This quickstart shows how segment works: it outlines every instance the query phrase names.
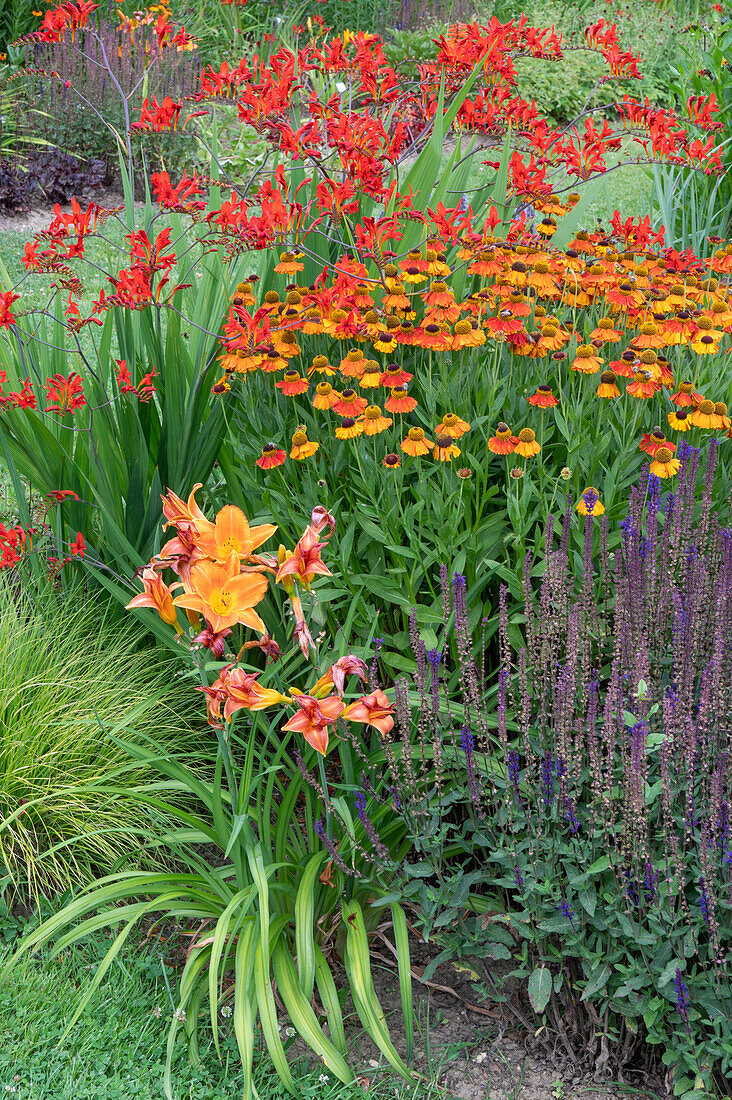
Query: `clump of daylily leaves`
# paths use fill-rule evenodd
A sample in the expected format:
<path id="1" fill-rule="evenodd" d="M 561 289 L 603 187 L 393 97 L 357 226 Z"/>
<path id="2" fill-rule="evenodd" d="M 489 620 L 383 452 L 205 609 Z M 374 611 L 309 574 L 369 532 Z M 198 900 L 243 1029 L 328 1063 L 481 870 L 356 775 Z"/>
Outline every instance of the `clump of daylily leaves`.
<path id="1" fill-rule="evenodd" d="M 275 524 L 250 525 L 241 509 L 231 504 L 222 508 L 213 521 L 206 517 L 194 497 L 200 485 L 195 485 L 186 502 L 170 490 L 163 497 L 164 529 L 175 528 L 175 534 L 139 573 L 144 590 L 130 601 L 128 608 L 152 608 L 194 648 L 208 648 L 218 661 L 224 657 L 235 629 L 254 631 L 259 637 L 243 641 L 233 661 L 222 668 L 213 684 L 200 688 L 206 695 L 209 724 L 219 729 L 241 710 L 259 711 L 271 707 L 297 707 L 282 729 L 298 733 L 323 757 L 328 748 L 330 726 L 339 718 L 376 727 L 383 736 L 393 728 L 393 705 L 380 688 L 346 705 L 343 700 L 347 676 L 353 675 L 365 682 L 368 674 L 364 660 L 349 654 L 335 661 L 306 693 L 293 688 L 286 694 L 260 684 L 260 670 L 247 670 L 238 663 L 248 650 L 260 648 L 269 660 L 279 660 L 282 650 L 255 609 L 263 601 L 271 581 L 287 592 L 295 620 L 294 639 L 306 660 L 316 657 L 317 649 L 303 612 L 301 591 L 309 591 L 316 576 L 332 576 L 320 555 L 335 529 L 336 521 L 321 505 L 312 510 L 311 520 L 292 551 L 280 545 L 277 554 L 259 553 L 259 547 L 276 533 Z M 178 579 L 168 584 L 162 575 L 170 569 Z M 188 619 L 188 631 L 180 624 L 179 609 Z"/>

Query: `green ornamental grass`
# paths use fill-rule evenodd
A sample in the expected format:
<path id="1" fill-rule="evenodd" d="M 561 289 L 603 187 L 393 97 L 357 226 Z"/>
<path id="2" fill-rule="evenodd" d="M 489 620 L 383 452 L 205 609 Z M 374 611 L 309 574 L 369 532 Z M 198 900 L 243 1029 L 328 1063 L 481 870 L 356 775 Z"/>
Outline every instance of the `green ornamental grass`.
<path id="1" fill-rule="evenodd" d="M 77 886 L 117 867 L 149 862 L 161 816 L 116 796 L 90 791 L 90 785 L 116 782 L 133 788 L 150 777 L 144 763 L 130 769 L 128 756 L 105 731 L 156 733 L 168 749 L 193 748 L 195 701 L 188 688 L 172 680 L 169 661 L 158 651 L 136 648 L 136 631 L 116 620 L 110 610 L 89 598 L 73 602 L 46 595 L 41 610 L 7 583 L 0 585 L 0 876 L 34 893 Z"/>

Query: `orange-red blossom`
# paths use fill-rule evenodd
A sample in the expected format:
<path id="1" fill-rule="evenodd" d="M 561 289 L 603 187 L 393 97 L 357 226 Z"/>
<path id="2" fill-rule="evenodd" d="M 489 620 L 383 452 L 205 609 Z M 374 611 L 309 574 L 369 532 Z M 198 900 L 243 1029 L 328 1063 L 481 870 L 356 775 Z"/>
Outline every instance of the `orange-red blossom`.
<path id="1" fill-rule="evenodd" d="M 286 577 L 294 576 L 305 589 L 309 589 L 315 575 L 332 576 L 331 572 L 322 561 L 321 552 L 325 544 L 318 541 L 318 536 L 313 526 L 308 526 L 298 542 L 293 553 L 285 552 L 284 557 L 280 564 L 275 580 L 279 583 Z"/>
<path id="2" fill-rule="evenodd" d="M 346 676 L 353 674 L 358 676 L 364 683 L 367 678 L 367 667 L 365 661 L 350 654 L 338 659 L 317 682 L 312 690 L 312 695 L 317 698 L 328 694 L 332 686 L 339 696 L 343 695 Z"/>
<path id="3" fill-rule="evenodd" d="M 318 701 L 311 695 L 292 693 L 292 698 L 298 705 L 299 711 L 281 728 L 286 731 L 300 733 L 317 752 L 324 756 L 328 748 L 329 736 L 329 726 L 344 712 L 344 705 L 341 699 L 334 695 Z"/>
<path id="4" fill-rule="evenodd" d="M 179 583 L 168 586 L 154 569 L 147 567 L 142 571 L 141 578 L 144 588 L 144 592 L 136 596 L 126 605 L 127 609 L 146 607 L 157 610 L 162 620 L 176 629 L 177 633 L 183 633 L 178 623 L 176 610 L 173 600 L 172 592 L 176 588 L 183 586 Z"/>
<path id="5" fill-rule="evenodd" d="M 366 696 L 365 696 L 346 707 L 341 714 L 344 719 L 371 725 L 378 729 L 382 737 L 391 731 L 394 725 L 394 705 L 389 703 L 388 697 L 382 690 L 378 689 Z"/>

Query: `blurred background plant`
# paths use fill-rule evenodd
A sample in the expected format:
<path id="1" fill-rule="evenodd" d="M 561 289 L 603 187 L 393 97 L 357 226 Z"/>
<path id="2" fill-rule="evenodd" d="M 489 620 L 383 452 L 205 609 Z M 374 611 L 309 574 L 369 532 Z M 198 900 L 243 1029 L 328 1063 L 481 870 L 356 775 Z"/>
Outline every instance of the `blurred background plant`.
<path id="1" fill-rule="evenodd" d="M 729 12 L 711 10 L 697 21 L 686 25 L 680 43 L 680 54 L 668 85 L 680 102 L 685 103 L 693 97 L 714 98 L 719 109 L 718 120 L 721 126 L 724 172 L 720 177 L 688 172 L 682 167 L 655 165 L 651 168 L 654 186 L 654 216 L 663 223 L 667 231 L 666 238 L 671 247 L 702 251 L 709 236 L 724 238 L 728 235 L 732 221 L 732 75 L 730 69 L 732 58 L 732 22 Z"/>
<path id="2" fill-rule="evenodd" d="M 118 178 L 118 158 L 129 124 L 131 106 L 153 96 L 161 103 L 167 96 L 177 101 L 194 92 L 199 68 L 198 51 L 159 45 L 155 34 L 154 11 L 140 17 L 119 15 L 113 22 L 98 16 L 90 29 L 80 28 L 74 41 L 47 42 L 27 41 L 21 47 L 15 84 L 17 125 L 20 132 L 31 133 L 41 130 L 52 149 L 95 163 L 101 160 L 104 165 L 104 183 L 110 184 Z M 176 142 L 172 132 L 150 134 L 144 149 L 135 142 L 135 156 L 140 174 L 146 160 L 151 172 L 159 168 L 164 160 L 172 171 L 183 170 L 185 143 Z"/>

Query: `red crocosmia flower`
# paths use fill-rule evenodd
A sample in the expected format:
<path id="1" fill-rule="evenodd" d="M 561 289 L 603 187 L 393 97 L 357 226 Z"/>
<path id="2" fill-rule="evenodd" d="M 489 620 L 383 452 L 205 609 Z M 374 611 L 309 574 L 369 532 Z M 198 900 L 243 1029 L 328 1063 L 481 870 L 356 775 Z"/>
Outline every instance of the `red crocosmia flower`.
<path id="1" fill-rule="evenodd" d="M 77 536 L 73 543 L 70 546 L 72 556 L 77 557 L 84 558 L 85 554 L 85 541 L 81 532 L 78 532 Z"/>
<path id="2" fill-rule="evenodd" d="M 64 489 L 62 490 L 55 490 L 51 491 L 46 495 L 46 499 L 55 503 L 62 503 L 63 501 L 68 499 L 79 500 L 78 494 L 74 491 L 69 489 Z"/>
<path id="3" fill-rule="evenodd" d="M 120 393 L 126 393 L 135 392 L 135 388 L 132 382 L 131 376 L 125 360 L 115 360 L 118 366 L 116 377 L 117 382 Z"/>
<path id="4" fill-rule="evenodd" d="M 13 303 L 18 300 L 20 296 L 11 291 L 0 293 L 0 327 L 8 327 L 16 323 L 16 319 L 11 310 Z"/>
<path id="5" fill-rule="evenodd" d="M 347 706 L 341 716 L 350 721 L 371 725 L 378 729 L 382 737 L 391 731 L 394 725 L 393 713 L 395 708 L 389 701 L 385 693 L 381 689 L 377 690 Z"/>
<path id="6" fill-rule="evenodd" d="M 261 468 L 267 470 L 282 465 L 286 460 L 286 453 L 283 449 L 278 449 L 275 444 L 270 442 L 263 447 L 261 456 L 256 460 L 255 464 Z"/>
<path id="7" fill-rule="evenodd" d="M 27 377 L 22 386 L 20 392 L 12 392 L 7 395 L 7 403 L 11 404 L 15 407 L 24 409 L 28 408 L 33 409 L 37 409 L 37 402 L 30 379 Z"/>
<path id="8" fill-rule="evenodd" d="M 60 374 L 47 378 L 47 386 L 48 400 L 46 411 L 52 411 L 62 416 L 69 412 L 73 413 L 77 409 L 86 405 L 86 401 L 83 392 L 81 379 L 76 373 L 71 373 L 67 378 Z"/>
<path id="9" fill-rule="evenodd" d="M 144 375 L 136 388 L 137 393 L 140 401 L 145 402 L 149 402 L 156 390 L 152 380 L 156 374 L 156 369 L 154 366 L 152 370 Z"/>
<path id="10" fill-rule="evenodd" d="M 38 253 L 38 245 L 34 242 L 27 242 L 24 247 L 22 261 L 24 267 L 29 271 L 37 267 L 39 262 Z"/>
<path id="11" fill-rule="evenodd" d="M 322 700 L 317 700 L 311 696 L 292 692 L 292 696 L 300 710 L 281 729 L 302 734 L 306 741 L 319 753 L 324 756 L 328 748 L 329 734 L 329 726 L 344 712 L 344 705 L 341 699 L 336 696 L 329 696 Z"/>

